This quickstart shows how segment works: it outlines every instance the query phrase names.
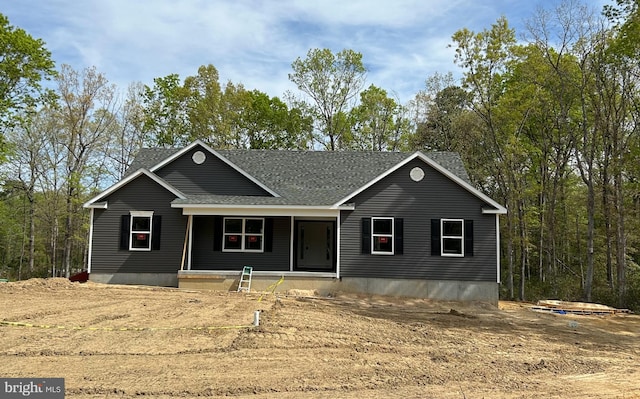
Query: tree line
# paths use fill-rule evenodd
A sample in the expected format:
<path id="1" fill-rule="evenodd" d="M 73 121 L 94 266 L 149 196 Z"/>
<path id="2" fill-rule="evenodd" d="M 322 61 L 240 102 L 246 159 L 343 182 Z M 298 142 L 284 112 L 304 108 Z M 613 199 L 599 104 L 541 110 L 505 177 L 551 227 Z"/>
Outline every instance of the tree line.
<path id="1" fill-rule="evenodd" d="M 638 123 L 640 116 L 638 3 L 633 0 L 619 0 L 601 10 L 570 0 L 553 9 L 540 9 L 528 19 L 520 41 L 504 16 L 479 33 L 463 28 L 452 34 L 452 45 L 462 78 L 457 80 L 450 71 L 427 77 L 424 89 L 405 105 L 384 89 L 366 83 L 367 70 L 361 54 L 353 50 L 314 49 L 293 61 L 289 77 L 299 90 L 276 97 L 234 82 L 221 83 L 215 65 L 204 65 L 184 80 L 176 74 L 155 78 L 150 86 L 135 82 L 122 92 L 93 67 L 78 71 L 65 64 L 56 69 L 44 44 L 0 16 L 0 111 L 2 184 L 0 194 L 0 277 L 21 278 L 70 274 L 86 265 L 89 219 L 81 204 L 97 192 L 121 178 L 138 150 L 144 146 L 175 147 L 199 139 L 216 148 L 401 151 L 456 151 L 462 156 L 474 184 L 510 210 L 501 220 L 502 298 L 532 300 L 539 298 L 596 301 L 623 307 L 640 309 L 640 175 Z"/>

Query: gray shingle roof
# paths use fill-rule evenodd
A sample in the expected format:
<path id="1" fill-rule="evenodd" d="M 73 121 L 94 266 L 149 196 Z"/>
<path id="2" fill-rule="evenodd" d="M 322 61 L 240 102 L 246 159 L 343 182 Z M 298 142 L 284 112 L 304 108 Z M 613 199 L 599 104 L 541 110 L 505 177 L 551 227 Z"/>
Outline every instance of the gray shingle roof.
<path id="1" fill-rule="evenodd" d="M 281 196 L 276 198 L 271 197 L 204 195 L 190 195 L 184 200 L 175 200 L 174 203 L 201 204 L 256 205 L 299 205 L 306 206 L 334 204 L 365 185 L 412 155 L 408 153 L 390 152 L 334 151 L 235 150 L 218 150 L 219 154 Z M 150 169 L 181 149 L 142 149 L 129 169 L 128 173 L 143 168 Z M 458 154 L 449 152 L 430 152 L 425 155 L 469 183 L 468 175 Z"/>

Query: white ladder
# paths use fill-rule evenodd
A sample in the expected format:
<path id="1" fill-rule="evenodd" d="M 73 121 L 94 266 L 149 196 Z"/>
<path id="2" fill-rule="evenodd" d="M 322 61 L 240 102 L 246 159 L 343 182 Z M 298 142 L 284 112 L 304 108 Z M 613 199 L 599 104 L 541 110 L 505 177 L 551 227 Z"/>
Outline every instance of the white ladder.
<path id="1" fill-rule="evenodd" d="M 244 266 L 241 275 L 237 291 L 239 292 L 243 291 L 248 292 L 250 292 L 252 273 L 252 267 L 250 266 Z"/>

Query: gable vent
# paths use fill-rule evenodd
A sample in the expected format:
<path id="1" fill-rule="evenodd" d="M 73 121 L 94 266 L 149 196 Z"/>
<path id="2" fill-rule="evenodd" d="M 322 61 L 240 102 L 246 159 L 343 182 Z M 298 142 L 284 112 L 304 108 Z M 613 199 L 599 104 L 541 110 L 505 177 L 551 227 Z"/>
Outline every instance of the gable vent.
<path id="1" fill-rule="evenodd" d="M 418 182 L 422 180 L 424 177 L 425 175 L 424 170 L 418 167 L 414 167 L 410 172 L 410 176 L 413 181 Z"/>
<path id="2" fill-rule="evenodd" d="M 192 159 L 194 163 L 199 165 L 203 163 L 206 159 L 206 155 L 201 151 L 197 151 L 192 155 Z"/>

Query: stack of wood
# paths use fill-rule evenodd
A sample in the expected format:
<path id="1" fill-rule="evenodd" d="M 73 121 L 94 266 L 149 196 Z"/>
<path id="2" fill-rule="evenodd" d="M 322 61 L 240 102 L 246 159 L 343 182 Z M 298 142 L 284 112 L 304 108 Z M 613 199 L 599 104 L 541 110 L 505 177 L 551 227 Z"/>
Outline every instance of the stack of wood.
<path id="1" fill-rule="evenodd" d="M 611 315 L 622 313 L 631 313 L 630 309 L 619 309 L 605 305 L 592 303 L 563 301 L 557 300 L 539 300 L 537 304 L 531 307 L 533 311 L 549 313 L 562 314 L 589 315 L 598 315 L 602 316 Z"/>

